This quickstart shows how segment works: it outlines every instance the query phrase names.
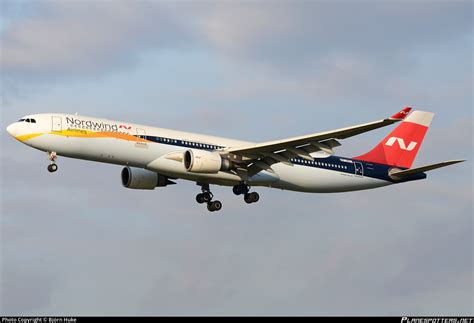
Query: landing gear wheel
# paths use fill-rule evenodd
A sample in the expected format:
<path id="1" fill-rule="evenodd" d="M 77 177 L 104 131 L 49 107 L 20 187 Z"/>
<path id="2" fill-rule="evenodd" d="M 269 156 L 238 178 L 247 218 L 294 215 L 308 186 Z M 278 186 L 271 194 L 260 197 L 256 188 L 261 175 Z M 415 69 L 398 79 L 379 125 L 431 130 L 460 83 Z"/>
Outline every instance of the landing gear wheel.
<path id="1" fill-rule="evenodd" d="M 202 193 L 198 194 L 197 193 L 196 200 L 199 204 L 202 204 L 206 202 Z"/>
<path id="2" fill-rule="evenodd" d="M 203 194 L 202 192 L 203 201 L 206 202 L 210 202 L 212 199 L 212 194 L 209 192 L 204 192 Z"/>
<path id="3" fill-rule="evenodd" d="M 239 195 L 248 193 L 250 188 L 248 185 L 244 184 L 238 184 L 240 185 L 235 185 L 233 188 L 233 192 L 235 195 Z"/>
<path id="4" fill-rule="evenodd" d="M 47 170 L 48 168 L 48 171 L 52 173 L 57 171 L 58 167 L 56 164 L 52 163 L 53 164 L 48 165 Z"/>
<path id="5" fill-rule="evenodd" d="M 221 210 L 222 207 L 222 203 L 219 201 L 212 201 L 214 202 L 209 202 L 207 205 L 208 210 L 211 212 L 217 211 Z"/>
<path id="6" fill-rule="evenodd" d="M 253 192 L 251 193 L 250 193 L 253 204 L 254 203 L 258 202 L 260 197 L 259 198 L 259 194 L 257 192 Z"/>
<path id="7" fill-rule="evenodd" d="M 255 192 L 251 192 L 253 193 L 246 193 L 244 197 L 245 202 L 249 204 L 254 203 L 258 201 L 259 201 L 259 194 Z"/>
<path id="8" fill-rule="evenodd" d="M 251 197 L 249 193 L 248 193 L 244 195 L 244 201 L 249 204 L 252 203 Z"/>
<path id="9" fill-rule="evenodd" d="M 213 212 L 214 212 L 214 210 L 213 203 L 208 203 L 207 206 L 208 211 Z"/>
<path id="10" fill-rule="evenodd" d="M 222 203 L 219 201 L 217 200 L 212 202 L 214 210 L 217 211 L 221 210 L 222 208 Z"/>
<path id="11" fill-rule="evenodd" d="M 236 195 L 240 195 L 241 193 L 238 185 L 237 185 L 233 187 L 233 193 Z"/>
<path id="12" fill-rule="evenodd" d="M 209 184 L 197 184 L 201 186 L 202 193 L 198 194 L 196 197 L 196 201 L 201 204 L 205 203 L 207 204 L 207 208 L 210 212 L 219 211 L 222 207 L 222 203 L 219 201 L 212 201 L 212 200 L 214 196 L 211 192 L 209 186 Z"/>
<path id="13" fill-rule="evenodd" d="M 57 156 L 56 152 L 52 151 L 53 152 L 47 152 L 47 156 L 50 161 L 50 164 L 47 168 L 50 173 L 56 172 L 58 168 L 58 167 L 55 163 L 56 158 L 57 160 Z"/>

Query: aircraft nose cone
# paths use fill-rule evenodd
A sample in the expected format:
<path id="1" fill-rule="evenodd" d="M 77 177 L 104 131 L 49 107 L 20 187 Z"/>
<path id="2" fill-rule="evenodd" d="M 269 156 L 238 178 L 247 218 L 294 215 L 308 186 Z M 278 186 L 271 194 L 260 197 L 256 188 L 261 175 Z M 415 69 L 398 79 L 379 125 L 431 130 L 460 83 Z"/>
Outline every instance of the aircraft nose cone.
<path id="1" fill-rule="evenodd" d="M 15 124 L 10 124 L 6 129 L 6 130 L 11 136 L 15 137 L 16 132 L 15 127 L 16 129 Z"/>

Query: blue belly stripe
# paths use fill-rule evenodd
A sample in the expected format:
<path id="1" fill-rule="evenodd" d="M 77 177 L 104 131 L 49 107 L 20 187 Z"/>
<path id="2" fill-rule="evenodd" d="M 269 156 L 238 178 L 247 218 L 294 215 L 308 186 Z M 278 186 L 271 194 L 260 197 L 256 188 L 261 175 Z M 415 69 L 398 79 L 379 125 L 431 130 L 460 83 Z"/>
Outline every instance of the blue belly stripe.
<path id="1" fill-rule="evenodd" d="M 315 158 L 314 161 L 309 161 L 302 158 L 295 158 L 291 159 L 291 162 L 296 165 L 307 167 L 322 169 L 355 175 L 356 170 L 355 163 L 360 163 L 363 168 L 363 177 L 367 177 L 391 182 L 396 183 L 401 181 L 395 181 L 388 175 L 389 171 L 392 167 L 387 165 L 366 162 L 338 156 L 331 156 L 324 158 Z M 212 151 L 225 148 L 226 147 L 208 143 L 196 142 L 163 137 L 144 135 L 135 135 L 135 136 L 152 142 L 180 147 L 191 148 Z M 404 181 L 422 179 L 426 178 L 426 174 L 421 173 Z"/>

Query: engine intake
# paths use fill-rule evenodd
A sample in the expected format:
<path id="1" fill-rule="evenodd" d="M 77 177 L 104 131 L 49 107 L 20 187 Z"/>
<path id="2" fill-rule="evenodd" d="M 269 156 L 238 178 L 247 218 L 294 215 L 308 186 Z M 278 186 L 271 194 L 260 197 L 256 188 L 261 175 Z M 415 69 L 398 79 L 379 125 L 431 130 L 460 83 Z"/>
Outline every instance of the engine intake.
<path id="1" fill-rule="evenodd" d="M 121 177 L 122 185 L 127 188 L 133 189 L 152 190 L 158 187 L 166 187 L 164 186 L 175 184 L 166 177 L 158 173 L 138 168 L 124 167 L 121 173 Z"/>
<path id="2" fill-rule="evenodd" d="M 202 150 L 191 149 L 184 152 L 183 164 L 185 168 L 188 172 L 199 173 L 217 173 L 220 171 L 226 171 L 231 169 L 232 165 L 231 161 L 222 157 L 219 153 L 215 152 L 210 152 Z"/>

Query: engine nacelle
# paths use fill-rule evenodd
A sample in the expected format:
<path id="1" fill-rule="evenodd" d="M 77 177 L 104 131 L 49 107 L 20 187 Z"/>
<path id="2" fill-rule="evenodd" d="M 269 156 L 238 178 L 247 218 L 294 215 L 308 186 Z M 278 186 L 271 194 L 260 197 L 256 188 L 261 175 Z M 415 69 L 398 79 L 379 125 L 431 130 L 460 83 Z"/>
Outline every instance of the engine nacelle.
<path id="1" fill-rule="evenodd" d="M 163 187 L 168 185 L 175 184 L 166 177 L 158 173 L 143 169 L 137 168 L 126 167 L 122 169 L 121 175 L 122 185 L 127 188 L 133 189 L 152 190 L 158 187 Z"/>
<path id="2" fill-rule="evenodd" d="M 218 173 L 219 171 L 223 171 L 230 170 L 232 165 L 228 159 L 222 158 L 220 154 L 216 152 L 212 152 L 201 150 L 191 149 L 184 152 L 183 164 L 185 168 L 188 172 L 199 173 Z"/>

